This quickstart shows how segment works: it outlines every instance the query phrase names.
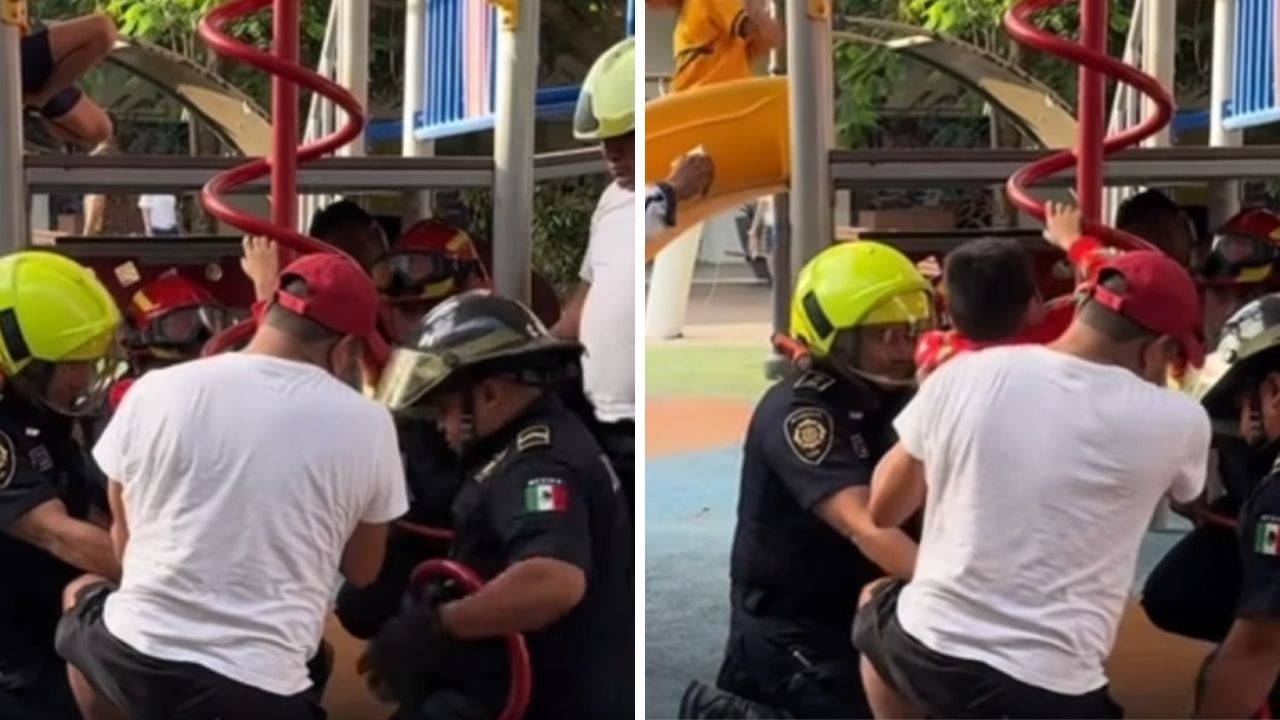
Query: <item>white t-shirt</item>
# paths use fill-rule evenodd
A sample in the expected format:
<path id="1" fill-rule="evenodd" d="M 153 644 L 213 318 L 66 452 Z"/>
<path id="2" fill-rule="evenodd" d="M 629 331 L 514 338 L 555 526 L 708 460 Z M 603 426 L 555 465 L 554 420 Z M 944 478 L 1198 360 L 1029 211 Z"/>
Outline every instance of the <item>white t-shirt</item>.
<path id="1" fill-rule="evenodd" d="M 894 422 L 905 450 L 925 464 L 927 491 L 922 538 L 915 573 L 899 598 L 898 619 L 904 629 L 928 648 L 948 656 L 982 662 L 1022 682 L 1063 694 L 1084 694 L 1107 683 L 1104 668 L 1133 581 L 1139 546 L 1159 501 L 1167 493 L 1180 502 L 1196 499 L 1204 487 L 1211 433 L 1207 413 L 1190 397 L 1147 383 L 1124 369 L 1092 363 L 1036 345 L 972 352 L 949 362 L 924 382 L 918 394 Z"/>
<path id="2" fill-rule="evenodd" d="M 602 194 L 592 219 L 590 239 L 580 276 L 591 285 L 583 306 L 579 336 L 586 350 L 583 362 L 585 389 L 602 423 L 634 419 L 635 311 L 636 277 L 635 194 L 613 183 Z"/>
<path id="3" fill-rule="evenodd" d="M 230 679 L 280 695 L 293 695 L 310 687 L 306 664 L 318 648 L 343 549 L 358 523 L 386 523 L 407 512 L 407 491 L 393 421 L 385 408 L 365 398 L 317 366 L 260 355 L 231 353 L 150 372 L 132 387 L 95 448 L 93 455 L 107 476 L 121 483 L 129 533 L 121 588 L 107 599 L 103 621 L 114 636 L 143 654 L 165 660 L 198 664 Z"/>
<path id="4" fill-rule="evenodd" d="M 148 215 L 151 230 L 171 230 L 177 227 L 176 207 L 177 201 L 173 195 L 141 195 L 137 206 Z"/>

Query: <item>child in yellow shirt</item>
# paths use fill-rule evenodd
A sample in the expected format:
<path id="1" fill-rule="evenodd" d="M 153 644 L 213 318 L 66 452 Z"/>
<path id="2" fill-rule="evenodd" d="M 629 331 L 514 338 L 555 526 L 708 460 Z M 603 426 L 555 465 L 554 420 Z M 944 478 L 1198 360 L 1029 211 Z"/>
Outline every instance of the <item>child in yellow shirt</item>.
<path id="1" fill-rule="evenodd" d="M 771 50 L 780 40 L 778 25 L 772 17 L 766 0 L 649 0 L 649 7 L 675 6 L 679 13 L 674 36 L 675 69 L 672 81 L 672 92 L 679 92 L 696 87 L 751 77 L 753 59 Z"/>

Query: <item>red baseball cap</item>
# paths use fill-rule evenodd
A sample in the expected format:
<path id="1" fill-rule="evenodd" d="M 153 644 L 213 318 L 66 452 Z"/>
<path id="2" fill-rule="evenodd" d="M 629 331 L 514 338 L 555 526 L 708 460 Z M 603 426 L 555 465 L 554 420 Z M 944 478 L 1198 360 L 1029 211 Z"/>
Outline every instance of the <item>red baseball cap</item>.
<path id="1" fill-rule="evenodd" d="M 299 258 L 285 268 L 278 279 L 273 301 L 290 312 L 310 319 L 334 332 L 369 339 L 376 333 L 376 321 L 379 304 L 377 292 L 371 279 L 360 266 L 346 256 L 330 253 L 316 253 Z M 297 278 L 306 284 L 306 296 L 296 295 L 287 291 L 286 286 Z"/>
<path id="2" fill-rule="evenodd" d="M 1203 365 L 1205 354 L 1202 326 L 1202 310 L 1197 288 L 1187 271 L 1169 257 L 1159 252 L 1143 250 L 1125 253 L 1106 263 L 1099 271 L 1091 293 L 1093 298 L 1107 308 L 1126 317 L 1151 332 L 1172 337 L 1179 342 L 1189 363 L 1198 368 Z M 1111 291 L 1101 283 L 1117 273 L 1125 279 L 1126 286 L 1122 292 Z"/>

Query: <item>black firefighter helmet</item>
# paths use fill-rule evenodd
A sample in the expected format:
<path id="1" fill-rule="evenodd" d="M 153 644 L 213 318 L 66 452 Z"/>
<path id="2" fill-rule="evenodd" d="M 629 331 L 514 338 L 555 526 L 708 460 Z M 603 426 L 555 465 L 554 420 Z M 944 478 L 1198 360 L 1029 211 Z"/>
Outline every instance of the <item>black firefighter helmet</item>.
<path id="1" fill-rule="evenodd" d="M 443 394 L 465 388 L 485 379 L 502 376 L 531 385 L 550 387 L 576 375 L 579 370 L 578 360 L 583 351 L 581 344 L 554 337 L 529 308 L 519 302 L 492 294 L 485 289 L 458 294 L 446 300 L 428 313 L 405 343 L 395 348 L 379 383 L 377 397 L 395 413 L 416 414 L 415 410 L 424 409 Z"/>

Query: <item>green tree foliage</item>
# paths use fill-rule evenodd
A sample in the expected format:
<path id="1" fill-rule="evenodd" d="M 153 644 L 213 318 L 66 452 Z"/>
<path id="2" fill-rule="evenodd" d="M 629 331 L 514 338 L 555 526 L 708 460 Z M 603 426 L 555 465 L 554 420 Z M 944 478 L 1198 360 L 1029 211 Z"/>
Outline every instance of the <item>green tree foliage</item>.
<path id="1" fill-rule="evenodd" d="M 842 15 L 875 17 L 895 20 L 953 36 L 1018 65 L 1066 97 L 1074 97 L 1077 68 L 1068 62 L 1025 48 L 1012 41 L 1003 27 L 1003 17 L 1015 0 L 837 0 L 836 8 Z M 837 108 L 837 125 L 843 142 L 850 145 L 861 144 L 877 127 L 879 116 L 873 109 L 884 107 L 892 91 L 903 77 L 902 60 L 887 49 L 843 42 L 836 48 Z M 1038 19 L 1040 26 L 1053 33 L 1073 37 L 1078 27 L 1077 6 L 1071 2 L 1060 9 L 1042 14 Z M 1112 0 L 1110 21 L 1112 48 L 1120 48 L 1126 35 L 1134 0 Z"/>

